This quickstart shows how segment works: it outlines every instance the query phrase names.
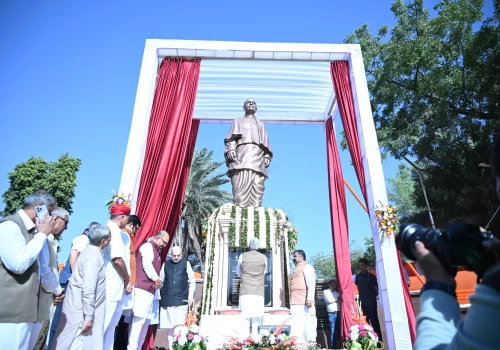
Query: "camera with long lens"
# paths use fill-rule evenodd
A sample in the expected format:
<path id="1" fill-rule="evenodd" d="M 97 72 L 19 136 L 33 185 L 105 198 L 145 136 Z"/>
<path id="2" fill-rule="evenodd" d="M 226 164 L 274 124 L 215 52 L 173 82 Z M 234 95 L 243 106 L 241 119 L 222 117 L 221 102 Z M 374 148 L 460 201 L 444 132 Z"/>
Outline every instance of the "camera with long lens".
<path id="1" fill-rule="evenodd" d="M 483 246 L 483 242 L 489 240 L 497 240 L 491 232 L 482 232 L 479 226 L 470 224 L 454 224 L 446 229 L 440 229 L 426 228 L 416 224 L 402 224 L 400 227 L 400 232 L 396 238 L 396 243 L 397 247 L 402 253 L 403 260 L 411 262 L 416 262 L 415 249 L 415 242 L 419 241 L 438 258 L 447 272 L 454 276 L 459 266 L 466 270 L 475 272 L 479 281 L 488 268 L 496 262 L 496 257 L 487 252 Z"/>

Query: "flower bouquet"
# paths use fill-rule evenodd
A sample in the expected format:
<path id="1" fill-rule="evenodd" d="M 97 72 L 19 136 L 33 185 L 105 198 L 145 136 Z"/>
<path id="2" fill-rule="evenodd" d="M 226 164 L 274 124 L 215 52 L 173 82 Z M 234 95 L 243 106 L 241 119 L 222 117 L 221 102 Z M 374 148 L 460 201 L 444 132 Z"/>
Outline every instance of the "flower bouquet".
<path id="1" fill-rule="evenodd" d="M 174 335 L 173 350 L 206 350 L 208 341 L 207 338 L 200 334 L 200 328 L 197 324 L 199 320 L 198 317 L 198 313 L 199 303 L 193 303 L 188 306 L 188 310 L 186 318 L 185 325 L 177 331 Z"/>
<path id="2" fill-rule="evenodd" d="M 286 322 L 286 321 L 280 325 L 272 332 L 266 329 L 261 330 L 257 336 L 253 337 L 248 337 L 240 341 L 237 337 L 229 337 L 227 342 L 224 345 L 223 349 L 230 350 L 238 350 L 242 349 L 255 350 L 261 349 L 274 350 L 294 349 L 298 350 L 309 349 L 316 349 L 315 344 L 298 344 L 296 337 L 287 336 L 281 332 Z"/>
<path id="3" fill-rule="evenodd" d="M 373 329 L 368 323 L 365 316 L 363 314 L 360 304 L 358 300 L 356 300 L 356 311 L 353 311 L 353 319 L 355 323 L 349 330 L 349 335 L 344 344 L 344 349 L 355 350 L 369 350 L 384 349 L 384 344 L 380 342 L 377 333 Z"/>
<path id="4" fill-rule="evenodd" d="M 397 212 L 397 208 L 389 205 L 381 205 L 375 208 L 375 214 L 377 218 L 379 234 L 381 235 L 381 241 L 383 241 L 386 236 L 391 236 L 399 233 L 399 222 Z"/>

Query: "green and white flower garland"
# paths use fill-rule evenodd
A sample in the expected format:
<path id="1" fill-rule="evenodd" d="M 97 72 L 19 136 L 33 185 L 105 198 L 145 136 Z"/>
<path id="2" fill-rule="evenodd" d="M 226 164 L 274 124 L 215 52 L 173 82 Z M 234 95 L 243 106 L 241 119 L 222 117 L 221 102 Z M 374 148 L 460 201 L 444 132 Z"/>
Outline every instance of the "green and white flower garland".
<path id="1" fill-rule="evenodd" d="M 281 210 L 269 208 L 240 208 L 232 205 L 230 216 L 231 221 L 229 225 L 229 250 L 248 247 L 248 241 L 249 223 L 252 224 L 255 237 L 262 239 L 265 234 L 265 250 L 277 249 L 282 248 L 283 261 L 284 265 L 285 301 L 288 308 L 290 304 L 289 287 L 290 254 L 296 246 L 298 237 L 298 232 L 297 228 L 288 224 L 288 216 Z M 202 234 L 206 236 L 206 264 L 203 289 L 204 293 L 201 314 L 206 315 L 213 314 L 212 304 L 214 283 L 214 263 L 215 248 L 219 241 L 220 229 L 218 220 L 221 208 L 217 208 L 212 214 L 209 219 L 202 223 Z M 273 219 L 277 221 L 275 232 L 272 232 L 271 223 Z M 272 249 L 271 242 L 274 242 Z M 260 221 L 265 219 L 265 223 Z M 281 222 L 285 221 L 285 226 Z"/>

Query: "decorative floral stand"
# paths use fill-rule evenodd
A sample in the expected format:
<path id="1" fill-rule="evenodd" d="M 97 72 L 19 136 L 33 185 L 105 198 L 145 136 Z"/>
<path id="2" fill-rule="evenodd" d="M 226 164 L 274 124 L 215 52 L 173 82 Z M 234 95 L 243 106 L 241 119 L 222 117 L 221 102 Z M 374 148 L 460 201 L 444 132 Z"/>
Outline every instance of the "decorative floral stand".
<path id="1" fill-rule="evenodd" d="M 203 231 L 206 236 L 206 258 L 201 315 L 201 327 L 204 333 L 210 332 L 210 342 L 212 346 L 218 345 L 228 337 L 241 333 L 242 324 L 238 306 L 228 306 L 229 262 L 230 251 L 241 248 L 247 248 L 249 240 L 254 236 L 260 239 L 260 248 L 270 253 L 272 265 L 271 271 L 272 277 L 272 307 L 266 307 L 263 323 L 273 322 L 269 325 L 279 324 L 289 317 L 289 295 L 290 253 L 295 247 L 297 240 L 297 231 L 289 222 L 286 214 L 281 209 L 263 208 L 241 208 L 231 204 L 226 204 L 216 209 L 204 224 Z M 294 330 L 300 332 L 302 327 L 295 325 Z M 300 322 L 290 320 L 290 323 L 299 324 Z"/>

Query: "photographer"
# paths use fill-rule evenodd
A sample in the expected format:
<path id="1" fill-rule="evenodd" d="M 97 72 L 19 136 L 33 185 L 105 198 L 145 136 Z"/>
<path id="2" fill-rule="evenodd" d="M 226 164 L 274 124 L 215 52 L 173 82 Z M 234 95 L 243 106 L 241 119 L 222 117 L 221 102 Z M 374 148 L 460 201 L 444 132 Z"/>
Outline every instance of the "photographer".
<path id="1" fill-rule="evenodd" d="M 474 294 L 470 296 L 470 307 L 464 320 L 460 322 L 460 309 L 456 297 L 456 283 L 454 277 L 447 271 L 436 255 L 426 248 L 422 242 L 415 242 L 414 249 L 418 264 L 426 279 L 426 283 L 422 289 L 421 296 L 421 311 L 417 318 L 417 336 L 414 346 L 415 350 L 440 349 L 497 349 L 499 345 L 500 335 L 497 329 L 500 316 L 500 243 L 496 240 L 487 240 L 481 243 L 488 255 L 496 256 L 496 263 L 492 263 L 477 286 Z M 497 195 L 500 200 L 500 139 L 495 144 L 493 163 L 494 174 L 496 179 Z"/>

